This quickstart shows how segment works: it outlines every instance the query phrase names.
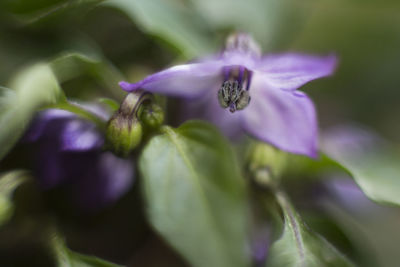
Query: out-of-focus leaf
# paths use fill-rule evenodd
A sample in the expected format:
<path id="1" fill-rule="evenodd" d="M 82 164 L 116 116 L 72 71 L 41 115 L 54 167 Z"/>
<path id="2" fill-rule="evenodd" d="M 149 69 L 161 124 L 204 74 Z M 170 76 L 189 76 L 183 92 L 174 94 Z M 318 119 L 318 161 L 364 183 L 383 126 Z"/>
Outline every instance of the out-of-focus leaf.
<path id="1" fill-rule="evenodd" d="M 249 0 L 245 1 L 239 0 L 189 0 L 194 6 L 199 14 L 200 13 L 212 27 L 223 29 L 227 29 L 244 31 L 250 33 L 255 37 L 256 41 L 260 42 L 264 46 L 270 48 L 285 39 L 290 38 L 296 33 L 308 16 L 309 11 L 297 9 L 298 1 L 286 0 L 279 1 L 271 0 Z M 295 21 L 296 26 L 292 27 Z"/>
<path id="2" fill-rule="evenodd" d="M 101 98 L 98 100 L 101 104 L 102 103 L 107 106 L 110 110 L 114 112 L 118 110 L 120 106 L 120 104 L 114 100 L 109 98 Z"/>
<path id="3" fill-rule="evenodd" d="M 27 180 L 27 173 L 24 171 L 19 170 L 15 171 L 9 172 L 0 176 L 0 226 L 6 222 L 11 216 L 13 212 L 14 207 L 11 200 L 14 190 L 22 183 Z"/>
<path id="4" fill-rule="evenodd" d="M 103 118 L 99 116 L 93 112 L 84 108 L 78 104 L 69 102 L 70 101 L 64 100 L 66 101 L 61 101 L 53 105 L 49 105 L 44 107 L 44 109 L 59 109 L 68 111 L 73 113 L 83 118 L 93 122 L 98 128 L 98 130 L 104 130 L 105 125 L 106 121 L 105 118 Z"/>
<path id="5" fill-rule="evenodd" d="M 127 0 L 110 0 L 105 4 L 118 8 L 124 12 L 146 32 L 150 33 L 163 39 L 172 45 L 177 47 L 187 58 L 191 58 L 214 51 L 211 41 L 211 38 L 207 38 L 207 30 L 205 26 L 205 22 L 200 19 L 194 12 L 184 6 L 180 1 L 172 0 L 137 0 L 133 1 Z"/>
<path id="6" fill-rule="evenodd" d="M 335 170 L 339 170 L 348 171 L 343 166 L 323 153 L 320 153 L 320 155 L 317 159 L 313 159 L 305 156 L 299 155 L 288 155 L 287 167 L 284 171 L 285 175 L 289 177 L 294 177 L 299 174 L 308 177 L 317 177 L 323 173 L 328 172 Z"/>
<path id="7" fill-rule="evenodd" d="M 350 261 L 323 238 L 309 229 L 307 227 L 282 193 L 277 193 L 277 197 L 282 209 L 284 217 L 284 229 L 281 238 L 273 244 L 269 253 L 267 265 L 265 266 L 274 267 L 323 267 L 327 266 L 336 267 L 355 266 Z"/>
<path id="8" fill-rule="evenodd" d="M 72 251 L 66 246 L 61 237 L 54 235 L 52 241 L 52 245 L 55 251 L 56 261 L 58 267 L 122 267 L 119 265 L 100 259 L 96 257 L 82 254 Z"/>
<path id="9" fill-rule="evenodd" d="M 396 209 L 391 209 L 378 205 L 363 211 L 365 215 L 357 214 L 357 212 L 347 210 L 337 203 L 328 200 L 323 203 L 324 208 L 337 222 L 360 251 L 361 255 L 359 266 L 367 267 L 369 266 L 374 267 L 378 266 L 397 267 L 400 257 L 397 246 L 400 235 L 398 228 L 399 215 Z"/>
<path id="10" fill-rule="evenodd" d="M 324 138 L 323 149 L 326 154 L 346 168 L 355 181 L 369 198 L 380 203 L 386 203 L 400 205 L 400 153 L 394 149 L 381 139 L 367 130 L 356 128 L 339 128 L 329 132 Z"/>
<path id="11" fill-rule="evenodd" d="M 367 267 L 384 266 L 396 266 L 397 261 L 392 261 L 399 258 L 398 251 L 395 245 L 399 239 L 400 233 L 393 233 L 397 231 L 397 220 L 399 216 L 394 214 L 390 214 L 389 210 L 372 202 L 373 208 L 369 207 L 368 210 L 364 210 L 369 216 L 361 216 L 352 210 L 351 211 L 344 209 L 342 205 L 330 200 L 325 200 L 322 204 L 325 210 L 329 215 L 339 226 L 352 243 L 357 252 L 356 258 L 359 266 Z M 388 218 L 393 219 L 387 222 Z"/>
<path id="12" fill-rule="evenodd" d="M 34 113 L 41 106 L 55 103 L 64 98 L 62 91 L 61 91 L 55 76 L 48 64 L 43 63 L 39 63 L 25 69 L 16 75 L 10 84 L 11 89 L 3 88 L 0 89 L 0 159 L 3 158 L 21 136 Z"/>
<path id="13" fill-rule="evenodd" d="M 75 11 L 75 13 L 84 11 L 96 4 L 97 4 L 105 0 L 40 0 L 36 1 L 22 0 L 2 0 L 0 4 L 1 11 L 7 11 L 8 15 L 12 15 L 23 23 L 33 23 L 38 21 L 42 19 L 46 19 L 50 17 L 60 15 L 60 14 L 64 15 L 67 11 L 71 12 Z"/>
<path id="14" fill-rule="evenodd" d="M 22 0 L 5 0 L 1 2 L 1 7 L 11 13 L 22 14 L 37 12 L 41 10 L 47 10 L 51 8 L 55 9 L 56 8 L 60 6 L 66 2 L 65 0 L 40 0 L 36 1 Z"/>
<path id="15" fill-rule="evenodd" d="M 105 62 L 97 57 L 91 57 L 78 53 L 73 52 L 66 53 L 56 58 L 49 63 L 38 63 L 23 70 L 14 77 L 9 86 L 11 89 L 0 87 L 0 127 L 2 130 L 0 133 L 0 160 L 7 153 L 21 136 L 35 111 L 41 107 L 48 106 L 56 107 L 55 103 L 64 106 L 68 104 L 62 91 L 58 84 L 72 79 L 80 75 L 85 74 L 91 75 L 94 79 L 103 82 L 114 96 L 123 98 L 124 92 L 118 86 L 118 81 L 122 80 L 122 76 L 112 65 Z M 93 117 L 97 123 L 96 118 Z M 104 124 L 100 122 L 99 125 Z"/>
<path id="16" fill-rule="evenodd" d="M 178 251 L 194 266 L 200 267 L 207 266 L 248 266 L 249 262 L 245 249 L 246 240 L 245 236 L 246 230 L 245 220 L 246 216 L 244 182 L 241 178 L 233 152 L 228 143 L 215 128 L 207 124 L 199 122 L 187 122 L 177 129 L 166 127 L 162 129 L 163 134 L 152 139 L 145 148 L 139 162 L 142 179 L 143 192 L 147 203 L 149 219 L 154 228 Z"/>
<path id="17" fill-rule="evenodd" d="M 101 82 L 109 91 L 114 97 L 121 98 L 126 93 L 118 87 L 118 82 L 123 80 L 123 76 L 112 64 L 107 62 L 98 55 L 87 55 L 75 52 L 69 52 L 55 58 L 51 63 L 51 67 L 60 83 L 70 80 L 84 74 L 93 77 L 97 81 Z"/>

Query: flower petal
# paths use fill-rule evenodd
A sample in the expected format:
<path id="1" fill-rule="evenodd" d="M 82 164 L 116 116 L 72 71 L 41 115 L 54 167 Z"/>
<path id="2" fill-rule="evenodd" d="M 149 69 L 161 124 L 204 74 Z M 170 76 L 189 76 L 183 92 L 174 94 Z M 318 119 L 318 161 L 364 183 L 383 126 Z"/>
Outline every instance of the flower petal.
<path id="1" fill-rule="evenodd" d="M 269 75 L 268 77 L 270 84 L 277 88 L 288 90 L 294 90 L 300 87 L 309 81 L 331 75 L 335 69 L 337 61 L 336 57 L 332 55 L 321 57 L 302 54 L 289 53 L 291 54 L 272 55 L 267 56 L 260 60 L 256 70 L 264 72 Z"/>
<path id="2" fill-rule="evenodd" d="M 242 66 L 249 70 L 255 70 L 258 66 L 259 60 L 260 59 L 250 54 L 241 53 L 236 51 L 228 51 L 230 52 L 225 52 L 222 59 L 220 60 L 223 60 L 225 66 Z"/>
<path id="3" fill-rule="evenodd" d="M 68 111 L 57 109 L 49 109 L 38 113 L 38 114 L 31 124 L 29 128 L 25 134 L 23 141 L 30 142 L 34 142 L 41 138 L 46 130 L 47 131 L 51 124 L 55 125 L 54 121 L 65 121 L 76 116 L 72 113 Z M 59 131 L 64 123 L 57 123 Z"/>
<path id="4" fill-rule="evenodd" d="M 64 169 L 64 164 L 62 156 L 55 148 L 58 144 L 55 142 L 50 142 L 52 141 L 42 144 L 38 150 L 34 152 L 34 164 L 35 177 L 38 181 L 39 185 L 42 189 L 47 190 L 55 187 L 61 184 L 67 180 L 68 176 Z"/>
<path id="5" fill-rule="evenodd" d="M 129 92 L 139 89 L 143 89 L 152 92 L 165 94 L 173 96 L 178 96 L 192 98 L 200 95 L 206 90 L 222 83 L 222 72 L 223 62 L 220 60 L 207 61 L 207 62 L 182 65 L 175 66 L 147 77 L 141 81 L 132 84 L 123 81 L 119 83 L 122 89 Z"/>
<path id="6" fill-rule="evenodd" d="M 269 84 L 269 80 L 259 73 L 255 73 L 250 93 L 252 98 L 248 107 L 243 110 L 244 114 L 242 125 L 250 134 L 283 150 L 293 153 L 306 155 L 313 157 L 317 157 L 317 122 L 315 109 L 313 103 L 303 92 L 297 91 L 288 91 L 280 90 Z"/>
<path id="7" fill-rule="evenodd" d="M 96 160 L 93 165 L 84 167 L 81 171 L 81 176 L 71 187 L 72 192 L 71 192 L 75 202 L 83 209 L 89 211 L 96 211 L 114 203 L 131 188 L 134 180 L 134 166 L 132 163 L 132 159 L 125 159 L 117 157 L 110 152 L 104 152 L 97 155 Z"/>
<path id="8" fill-rule="evenodd" d="M 211 122 L 217 126 L 225 135 L 231 138 L 239 138 L 243 132 L 241 126 L 240 122 L 241 122 L 242 111 L 236 111 L 235 113 L 231 113 L 228 109 L 225 109 L 220 106 L 218 101 L 217 90 L 212 90 L 200 98 L 194 99 L 184 100 L 183 105 L 184 112 L 182 116 L 184 120 L 193 119 L 203 119 Z"/>
<path id="9" fill-rule="evenodd" d="M 85 151 L 99 148 L 104 144 L 104 139 L 100 133 L 96 128 L 95 125 L 90 122 L 79 119 L 74 119 L 66 122 L 64 127 L 61 133 L 60 148 L 61 151 Z"/>

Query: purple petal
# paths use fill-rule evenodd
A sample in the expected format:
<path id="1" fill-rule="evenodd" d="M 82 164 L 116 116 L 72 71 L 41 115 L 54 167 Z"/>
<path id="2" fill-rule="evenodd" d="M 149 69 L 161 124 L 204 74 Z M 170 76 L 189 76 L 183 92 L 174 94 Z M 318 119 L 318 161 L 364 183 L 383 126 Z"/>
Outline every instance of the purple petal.
<path id="1" fill-rule="evenodd" d="M 337 60 L 335 56 L 331 55 L 323 57 L 313 56 L 301 54 L 289 53 L 291 54 L 273 55 L 267 56 L 260 60 L 256 70 L 268 73 L 269 83 L 275 87 L 286 90 L 294 90 L 300 87 L 306 83 L 313 80 L 331 75 L 334 71 L 336 66 Z"/>
<path id="2" fill-rule="evenodd" d="M 106 190 L 103 196 L 110 201 L 114 201 L 120 197 L 123 194 L 129 190 L 131 185 L 133 181 L 134 169 L 133 167 L 134 163 L 132 159 L 124 159 L 117 157 L 110 152 L 105 152 L 107 153 L 103 153 L 99 162 L 100 169 L 102 173 L 104 178 L 107 182 Z"/>
<path id="3" fill-rule="evenodd" d="M 253 231 L 254 233 L 252 234 L 251 241 L 251 247 L 253 259 L 256 265 L 256 266 L 260 266 L 265 265 L 265 261 L 267 257 L 271 240 L 271 236 L 270 229 L 268 226 L 257 226 Z"/>
<path id="4" fill-rule="evenodd" d="M 183 108 L 185 111 L 183 114 L 184 120 L 193 119 L 203 119 L 211 122 L 217 126 L 227 136 L 231 138 L 236 138 L 240 137 L 242 132 L 241 121 L 241 117 L 243 113 L 239 111 L 232 113 L 227 109 L 223 109 L 218 102 L 217 89 L 214 89 L 209 92 L 203 97 L 196 99 L 185 100 L 183 104 Z"/>
<path id="5" fill-rule="evenodd" d="M 97 104 L 89 103 L 84 103 L 70 102 L 73 104 L 87 111 L 92 113 L 98 117 L 104 120 L 104 121 L 108 121 L 110 118 L 112 114 L 106 109 L 102 106 Z"/>
<path id="6" fill-rule="evenodd" d="M 98 155 L 95 165 L 87 169 L 87 171 L 81 179 L 77 180 L 72 189 L 75 194 L 76 200 L 81 207 L 88 210 L 97 210 L 113 203 L 116 201 L 130 189 L 134 179 L 134 169 L 132 159 L 126 159 L 118 158 L 110 152 L 105 152 Z"/>
<path id="7" fill-rule="evenodd" d="M 335 177 L 326 181 L 325 184 L 330 191 L 334 194 L 338 201 L 353 212 L 371 212 L 377 206 L 370 200 L 369 200 L 363 192 L 352 179 L 344 179 L 341 177 Z"/>
<path id="8" fill-rule="evenodd" d="M 52 125 L 55 120 L 66 120 L 72 118 L 76 117 L 75 116 L 74 114 L 68 111 L 57 109 L 49 109 L 39 113 L 32 123 L 28 130 L 25 134 L 23 140 L 29 142 L 34 142 L 36 141 L 42 136 L 49 126 L 51 123 Z"/>
<path id="9" fill-rule="evenodd" d="M 35 176 L 39 184 L 42 189 L 47 190 L 55 187 L 62 183 L 67 179 L 67 175 L 64 169 L 64 163 L 61 155 L 56 151 L 55 146 L 58 145 L 54 142 L 49 142 L 42 145 L 38 151 L 36 151 L 34 160 L 35 164 L 34 168 L 35 170 Z"/>
<path id="10" fill-rule="evenodd" d="M 65 123 L 64 128 L 61 133 L 61 138 L 60 151 L 85 151 L 99 148 L 103 145 L 104 139 L 100 133 L 92 122 L 76 119 Z"/>
<path id="11" fill-rule="evenodd" d="M 250 54 L 243 53 L 235 51 L 225 51 L 223 55 L 223 61 L 225 66 L 242 66 L 249 70 L 253 70 L 257 69 L 260 59 Z"/>
<path id="12" fill-rule="evenodd" d="M 259 73 L 255 73 L 250 91 L 251 101 L 248 107 L 243 110 L 244 115 L 242 123 L 244 128 L 252 135 L 281 149 L 293 153 L 306 155 L 313 157 L 317 157 L 317 122 L 315 109 L 313 103 L 304 93 L 297 91 L 286 91 L 277 89 L 269 84 L 269 80 Z"/>
<path id="13" fill-rule="evenodd" d="M 175 66 L 147 77 L 143 80 L 132 84 L 123 81 L 119 83 L 122 89 L 126 91 L 133 91 L 139 89 L 143 89 L 151 92 L 160 93 L 173 96 L 178 96 L 192 98 L 200 95 L 205 91 L 222 83 L 222 72 L 223 62 L 219 60 L 215 60 L 206 62 L 181 65 Z"/>
<path id="14" fill-rule="evenodd" d="M 322 148 L 327 154 L 337 158 L 343 157 L 344 151 L 350 156 L 357 158 L 361 155 L 375 150 L 386 145 L 382 139 L 373 130 L 363 126 L 357 125 L 347 124 L 349 125 L 340 125 L 330 128 L 324 132 L 322 142 Z"/>

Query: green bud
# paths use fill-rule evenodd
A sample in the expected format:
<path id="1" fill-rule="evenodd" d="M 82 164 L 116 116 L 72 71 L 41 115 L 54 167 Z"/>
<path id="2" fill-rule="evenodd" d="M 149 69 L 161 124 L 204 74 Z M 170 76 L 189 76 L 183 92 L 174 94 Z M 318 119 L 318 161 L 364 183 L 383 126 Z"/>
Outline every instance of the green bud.
<path id="1" fill-rule="evenodd" d="M 278 179 L 282 174 L 286 167 L 287 159 L 287 154 L 267 144 L 263 143 L 257 143 L 250 148 L 250 152 L 248 155 L 248 168 L 253 178 L 257 183 L 268 186 L 273 184 L 274 180 Z"/>
<path id="2" fill-rule="evenodd" d="M 117 154 L 122 156 L 126 156 L 130 154 L 135 147 L 140 143 L 142 136 L 142 126 L 138 120 L 134 119 L 133 120 L 128 117 L 121 116 L 121 114 L 116 114 L 109 122 L 106 133 L 107 141 L 108 146 Z"/>
<path id="3" fill-rule="evenodd" d="M 114 114 L 109 121 L 107 127 L 106 134 L 106 138 L 107 146 L 117 154 L 122 156 L 126 156 L 130 154 L 134 148 L 135 148 L 139 145 L 142 138 L 143 131 L 142 126 L 136 115 L 137 109 L 141 99 L 143 96 L 143 92 L 137 92 L 133 93 L 130 93 L 126 96 L 121 105 L 119 109 Z"/>
<path id="4" fill-rule="evenodd" d="M 141 90 L 137 90 L 127 95 L 121 104 L 119 108 L 108 122 L 106 133 L 107 145 L 109 149 L 122 156 L 127 156 L 139 145 L 142 139 L 143 131 L 143 125 L 152 128 L 158 128 L 163 123 L 164 117 L 163 110 L 154 102 L 154 98 L 152 94 Z"/>
<path id="5" fill-rule="evenodd" d="M 154 103 L 151 103 L 144 106 L 140 117 L 142 122 L 147 126 L 151 127 L 152 128 L 158 128 L 163 123 L 164 119 L 164 113 L 161 107 Z"/>

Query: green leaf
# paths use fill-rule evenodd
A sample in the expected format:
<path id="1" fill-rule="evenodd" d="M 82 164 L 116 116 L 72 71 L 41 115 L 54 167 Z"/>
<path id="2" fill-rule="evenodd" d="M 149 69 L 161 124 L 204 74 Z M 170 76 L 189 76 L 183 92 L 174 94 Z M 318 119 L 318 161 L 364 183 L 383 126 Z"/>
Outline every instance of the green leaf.
<path id="1" fill-rule="evenodd" d="M 192 121 L 184 124 L 176 130 L 166 126 L 162 128 L 163 134 L 152 139 L 145 148 L 140 158 L 139 165 L 143 180 L 141 182 L 143 191 L 147 204 L 147 210 L 150 221 L 153 226 L 174 248 L 182 254 L 191 265 L 199 267 L 208 266 L 226 267 L 231 266 L 248 266 L 249 262 L 245 249 L 246 239 L 246 213 L 245 204 L 246 198 L 244 184 L 233 151 L 227 142 L 215 128 L 205 123 Z"/>
<path id="2" fill-rule="evenodd" d="M 14 191 L 20 184 L 27 180 L 27 172 L 20 170 L 9 172 L 0 176 L 0 226 L 7 222 L 10 218 L 13 212 L 14 207 L 11 199 Z"/>
<path id="3" fill-rule="evenodd" d="M 0 6 L 6 10 L 11 13 L 21 14 L 32 13 L 36 13 L 39 11 L 57 7 L 58 6 L 62 4 L 66 0 L 40 0 L 36 1 L 22 0 L 17 1 L 9 0 L 5 0 L 1 2 Z"/>
<path id="4" fill-rule="evenodd" d="M 42 106 L 55 103 L 64 97 L 54 74 L 48 64 L 43 63 L 39 63 L 25 69 L 16 75 L 9 87 L 13 89 L 0 88 L 0 128 L 2 129 L 0 132 L 0 160 L 4 157 L 22 135 L 27 125 L 37 109 Z"/>
<path id="5" fill-rule="evenodd" d="M 287 160 L 287 169 L 284 170 L 285 175 L 288 177 L 294 177 L 297 175 L 301 175 L 302 179 L 304 176 L 313 178 L 314 177 L 319 177 L 322 173 L 340 169 L 346 171 L 347 171 L 342 165 L 325 154 L 321 152 L 319 158 L 315 159 L 310 158 L 306 156 L 290 154 Z"/>
<path id="6" fill-rule="evenodd" d="M 65 82 L 85 73 L 90 75 L 105 85 L 116 98 L 121 97 L 125 94 L 118 86 L 118 81 L 122 80 L 122 75 L 110 64 L 95 56 L 90 57 L 80 53 L 74 52 L 69 52 L 58 56 L 49 63 L 38 63 L 27 68 L 16 74 L 9 87 L 12 89 L 0 87 L 0 127 L 2 130 L 0 133 L 0 161 L 21 136 L 34 114 L 36 110 L 42 107 L 49 107 L 66 109 L 93 120 L 96 123 L 102 128 L 105 123 L 92 114 L 83 110 L 79 111 L 78 108 L 66 102 L 65 96 L 60 88 L 59 83 Z"/>
<path id="7" fill-rule="evenodd" d="M 101 82 L 115 98 L 122 98 L 126 93 L 118 87 L 118 82 L 123 80 L 123 76 L 111 63 L 104 59 L 97 53 L 92 53 L 89 55 L 78 52 L 67 52 L 60 55 L 51 61 L 50 65 L 60 83 L 73 79 L 84 74 L 92 77 L 97 81 Z"/>
<path id="8" fill-rule="evenodd" d="M 58 267 L 122 267 L 119 265 L 100 259 L 96 257 L 82 254 L 72 251 L 68 249 L 61 237 L 60 237 L 55 234 L 52 241 L 52 247 L 54 247 L 57 264 Z"/>
<path id="9" fill-rule="evenodd" d="M 284 217 L 284 229 L 281 238 L 274 243 L 271 248 L 269 253 L 267 265 L 269 267 L 320 267 L 329 266 L 334 267 L 355 266 L 351 262 L 323 238 L 309 229 L 307 227 L 293 208 L 283 193 L 279 192 L 277 194 L 277 199 L 282 209 Z"/>
<path id="10" fill-rule="evenodd" d="M 205 23 L 198 18 L 190 9 L 186 8 L 180 1 L 172 0 L 137 0 L 133 1 L 127 0 L 112 0 L 106 2 L 106 5 L 117 7 L 124 12 L 146 32 L 155 35 L 176 46 L 188 59 L 214 50 L 211 44 L 211 39 L 207 37 L 208 35 L 206 28 L 204 26 Z"/>
<path id="11" fill-rule="evenodd" d="M 65 14 L 71 14 L 74 12 L 75 15 L 83 13 L 104 0 L 39 0 L 37 1 L 21 0 L 16 1 L 12 0 L 4 0 L 0 2 L 0 9 L 6 11 L 10 17 L 10 14 L 16 20 L 21 23 L 26 24 L 34 23 L 40 21 L 46 20 L 50 18 L 58 17 L 65 18 Z M 45 22 L 50 23 L 55 21 L 50 20 Z"/>
<path id="12" fill-rule="evenodd" d="M 372 200 L 381 203 L 393 204 L 400 205 L 400 164 L 400 155 L 399 151 L 394 149 L 394 146 L 387 143 L 383 140 L 369 132 L 361 129 L 349 129 L 345 132 L 331 134 L 324 139 L 323 146 L 325 153 L 342 165 L 348 172 L 366 195 Z M 344 133 L 347 137 L 343 138 Z"/>

